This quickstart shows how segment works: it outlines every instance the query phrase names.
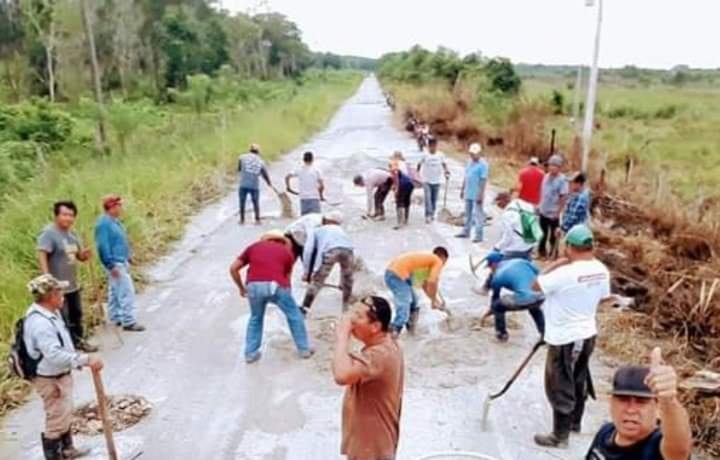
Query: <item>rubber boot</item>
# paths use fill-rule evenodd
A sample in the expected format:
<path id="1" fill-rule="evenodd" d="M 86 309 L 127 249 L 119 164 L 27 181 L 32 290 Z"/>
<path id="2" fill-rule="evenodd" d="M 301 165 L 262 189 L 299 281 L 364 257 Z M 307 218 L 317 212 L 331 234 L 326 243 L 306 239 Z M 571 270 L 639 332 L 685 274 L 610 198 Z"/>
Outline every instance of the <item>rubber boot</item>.
<path id="1" fill-rule="evenodd" d="M 397 224 L 392 228 L 396 230 L 402 228 L 404 219 L 404 208 L 402 208 L 398 207 L 397 209 L 396 207 Z"/>
<path id="2" fill-rule="evenodd" d="M 409 217 L 409 207 L 407 208 L 403 208 L 404 213 L 403 218 L 403 223 L 406 227 L 408 225 Z"/>
<path id="3" fill-rule="evenodd" d="M 67 431 L 61 438 L 61 446 L 62 454 L 64 459 L 72 459 L 84 457 L 90 453 L 90 449 L 88 448 L 78 449 L 74 447 L 71 431 Z"/>
<path id="4" fill-rule="evenodd" d="M 53 440 L 45 438 L 44 434 L 42 433 L 41 438 L 43 450 L 45 460 L 63 460 L 63 456 L 61 452 L 61 439 L 55 439 Z"/>
<path id="5" fill-rule="evenodd" d="M 541 446 L 565 449 L 568 447 L 568 442 L 571 423 L 571 416 L 554 411 L 553 416 L 553 432 L 545 435 L 541 434 L 535 434 L 534 439 L 535 443 Z"/>

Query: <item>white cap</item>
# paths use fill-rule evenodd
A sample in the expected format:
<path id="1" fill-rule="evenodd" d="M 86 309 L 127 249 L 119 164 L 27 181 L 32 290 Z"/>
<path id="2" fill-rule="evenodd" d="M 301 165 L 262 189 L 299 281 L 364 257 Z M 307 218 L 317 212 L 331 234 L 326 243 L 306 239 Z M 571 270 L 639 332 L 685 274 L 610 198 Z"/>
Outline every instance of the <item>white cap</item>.
<path id="1" fill-rule="evenodd" d="M 332 210 L 334 211 L 330 211 L 323 214 L 323 218 L 326 220 L 335 222 L 338 224 L 342 224 L 344 217 L 342 212 L 338 210 Z"/>
<path id="2" fill-rule="evenodd" d="M 534 165 L 539 165 L 539 158 L 535 156 L 534 156 L 530 158 L 529 163 L 529 164 Z"/>
<path id="3" fill-rule="evenodd" d="M 478 143 L 472 143 L 469 147 L 468 151 L 470 152 L 468 153 L 474 154 L 476 155 L 481 153 L 482 152 L 482 148 L 480 144 Z"/>

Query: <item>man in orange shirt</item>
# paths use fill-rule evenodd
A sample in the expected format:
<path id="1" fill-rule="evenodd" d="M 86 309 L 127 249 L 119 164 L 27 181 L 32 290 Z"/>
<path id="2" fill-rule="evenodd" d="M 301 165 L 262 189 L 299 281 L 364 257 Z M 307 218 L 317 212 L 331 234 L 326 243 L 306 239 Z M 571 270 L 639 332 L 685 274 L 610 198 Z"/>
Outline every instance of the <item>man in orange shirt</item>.
<path id="1" fill-rule="evenodd" d="M 448 251 L 443 247 L 437 247 L 431 252 L 411 252 L 400 255 L 393 259 L 388 266 L 385 273 L 385 282 L 393 295 L 396 311 L 391 326 L 393 336 L 397 337 L 405 326 L 410 333 L 414 332 L 419 310 L 417 303 L 417 296 L 413 288 L 413 284 L 422 285 L 423 290 L 431 300 L 433 308 L 441 308 L 441 302 L 438 297 L 438 284 L 441 271 L 448 258 Z"/>
<path id="2" fill-rule="evenodd" d="M 527 166 L 520 171 L 518 177 L 518 183 L 517 187 L 518 193 L 518 198 L 536 207 L 540 204 L 542 183 L 544 178 L 544 172 L 539 166 L 539 161 L 537 157 L 532 157 Z"/>

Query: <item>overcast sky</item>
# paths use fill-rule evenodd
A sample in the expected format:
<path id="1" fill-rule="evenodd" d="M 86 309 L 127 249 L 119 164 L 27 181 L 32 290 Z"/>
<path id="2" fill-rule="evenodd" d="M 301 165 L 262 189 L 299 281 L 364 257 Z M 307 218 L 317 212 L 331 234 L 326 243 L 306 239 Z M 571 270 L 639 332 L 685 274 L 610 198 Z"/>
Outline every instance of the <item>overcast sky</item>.
<path id="1" fill-rule="evenodd" d="M 224 8 L 236 11 L 251 11 L 266 10 L 280 11 L 298 24 L 305 40 L 313 50 L 376 57 L 386 52 L 407 49 L 416 43 L 432 50 L 442 45 L 463 53 L 480 50 L 485 56 L 506 56 L 516 62 L 558 64 L 590 63 L 598 7 L 585 7 L 585 0 L 259 0 L 220 0 Z M 615 67 L 631 64 L 645 67 L 668 68 L 680 63 L 696 67 L 720 68 L 720 0 L 605 0 L 600 59 L 600 66 Z"/>

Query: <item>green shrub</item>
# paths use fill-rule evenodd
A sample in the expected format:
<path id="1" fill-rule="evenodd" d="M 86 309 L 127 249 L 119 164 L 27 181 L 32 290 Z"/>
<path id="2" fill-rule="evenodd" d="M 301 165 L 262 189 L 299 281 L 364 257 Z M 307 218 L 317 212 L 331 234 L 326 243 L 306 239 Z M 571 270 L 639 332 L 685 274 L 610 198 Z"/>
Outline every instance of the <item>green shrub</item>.
<path id="1" fill-rule="evenodd" d="M 0 108 L 0 140 L 31 141 L 47 145 L 51 149 L 56 150 L 62 147 L 70 138 L 73 131 L 74 121 L 69 114 L 51 106 L 43 101 L 34 101 L 29 103 L 24 103 Z"/>

